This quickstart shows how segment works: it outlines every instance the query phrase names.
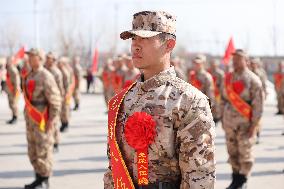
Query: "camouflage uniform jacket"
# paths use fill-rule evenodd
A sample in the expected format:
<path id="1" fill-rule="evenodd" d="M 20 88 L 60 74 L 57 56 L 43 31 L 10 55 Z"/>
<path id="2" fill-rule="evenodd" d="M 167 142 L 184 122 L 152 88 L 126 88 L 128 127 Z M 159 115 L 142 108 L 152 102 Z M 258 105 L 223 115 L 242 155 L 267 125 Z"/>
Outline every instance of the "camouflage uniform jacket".
<path id="1" fill-rule="evenodd" d="M 201 71 L 196 72 L 196 77 L 202 84 L 202 86 L 200 90 L 202 92 L 210 99 L 211 105 L 212 106 L 214 106 L 215 102 L 214 87 L 213 79 L 211 75 L 205 69 L 199 70 Z"/>
<path id="2" fill-rule="evenodd" d="M 224 81 L 224 75 L 225 75 L 223 70 L 222 70 L 218 68 L 216 69 L 211 69 L 209 70 L 211 75 L 212 75 L 213 80 L 215 80 L 217 88 L 218 88 L 221 93 L 222 88 L 222 84 Z"/>
<path id="3" fill-rule="evenodd" d="M 70 72 L 70 70 L 66 67 L 62 67 L 61 69 L 60 67 L 61 74 L 62 72 L 63 80 L 64 96 L 67 94 L 70 89 L 72 82 L 72 72 Z"/>
<path id="4" fill-rule="evenodd" d="M 251 125 L 257 125 L 262 115 L 263 109 L 264 96 L 260 79 L 251 71 L 249 69 L 245 69 L 242 73 L 239 73 L 233 72 L 232 79 L 231 83 L 232 81 L 233 87 L 235 84 L 234 90 L 238 93 L 241 98 L 251 106 L 252 110 L 252 116 L 250 122 Z M 223 101 L 224 105 L 224 111 L 223 118 L 228 122 L 236 122 L 236 124 L 242 123 L 246 123 L 249 121 L 241 115 L 233 106 L 229 101 L 228 102 L 225 86 L 224 84 L 222 88 L 222 92 L 224 97 Z M 244 85 L 242 86 L 238 85 L 240 81 Z"/>
<path id="5" fill-rule="evenodd" d="M 30 80 L 34 80 L 35 82 L 35 87 L 33 91 L 31 101 L 34 105 L 39 111 L 43 111 L 46 106 L 48 106 L 49 121 L 53 121 L 53 119 L 57 117 L 60 111 L 61 107 L 61 96 L 55 80 L 51 73 L 46 69 L 42 67 L 41 67 L 37 69 L 39 70 L 29 72 L 29 73 L 26 79 L 26 88 L 27 90 L 27 85 Z"/>
<path id="6" fill-rule="evenodd" d="M 264 69 L 260 68 L 258 68 L 254 70 L 251 71 L 254 73 L 260 78 L 262 85 L 263 91 L 266 96 L 267 92 L 267 87 L 266 85 L 267 75 Z"/>
<path id="7" fill-rule="evenodd" d="M 187 81 L 187 78 L 182 69 L 178 67 L 175 67 L 175 70 L 177 77 L 185 81 Z"/>
<path id="8" fill-rule="evenodd" d="M 135 112 L 146 112 L 151 115 L 157 124 L 157 135 L 153 144 L 149 146 L 149 183 L 162 182 L 180 182 L 180 189 L 195 189 L 203 188 L 210 189 L 214 188 L 215 178 L 215 148 L 214 144 L 215 132 L 215 128 L 207 97 L 195 88 L 181 79 L 177 78 L 173 66 L 170 69 L 166 70 L 151 78 L 143 82 L 138 80 L 136 84 L 127 94 L 119 111 L 116 131 L 118 143 L 125 161 L 126 165 L 133 180 L 137 185 L 137 160 L 134 149 L 129 146 L 126 141 L 124 135 L 124 125 L 127 118 Z M 109 168 L 105 176 L 105 184 L 111 182 L 111 172 Z M 105 185 L 107 189 L 113 187 Z"/>
<path id="9" fill-rule="evenodd" d="M 11 65 L 7 67 L 7 74 L 9 74 L 10 80 L 12 85 L 14 89 L 13 94 L 17 94 L 15 93 L 17 90 L 20 91 L 20 77 L 19 72 L 16 67 L 17 66 Z M 9 90 L 6 90 L 9 95 L 12 95 Z"/>
<path id="10" fill-rule="evenodd" d="M 63 75 L 60 70 L 57 66 L 53 65 L 53 66 L 47 68 L 48 72 L 49 70 L 50 72 L 54 77 L 56 82 L 61 94 L 62 97 L 64 93 L 65 93 L 63 85 Z"/>
<path id="11" fill-rule="evenodd" d="M 75 89 L 79 89 L 80 87 L 80 81 L 82 77 L 83 73 L 82 75 L 82 68 L 80 64 L 78 63 L 73 66 L 73 70 L 76 82 Z"/>

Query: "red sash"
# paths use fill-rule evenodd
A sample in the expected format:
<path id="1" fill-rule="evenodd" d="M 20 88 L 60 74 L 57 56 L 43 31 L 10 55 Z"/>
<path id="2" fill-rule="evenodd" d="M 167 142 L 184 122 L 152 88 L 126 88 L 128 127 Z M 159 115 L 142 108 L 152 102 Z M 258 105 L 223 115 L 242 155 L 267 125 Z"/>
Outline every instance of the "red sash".
<path id="1" fill-rule="evenodd" d="M 103 82 L 105 88 L 109 88 L 110 83 L 109 82 L 109 72 L 108 74 L 105 70 L 102 74 L 102 78 Z"/>
<path id="2" fill-rule="evenodd" d="M 211 70 L 208 70 L 208 71 L 211 75 L 213 79 L 214 87 L 214 92 L 216 101 L 219 102 L 221 99 L 221 97 L 219 89 L 217 85 L 217 77 L 212 74 Z"/>
<path id="3" fill-rule="evenodd" d="M 232 73 L 227 73 L 225 79 L 225 85 L 228 99 L 235 109 L 243 116 L 248 120 L 250 120 L 252 115 L 252 107 L 241 98 L 234 90 L 234 88 L 231 81 L 232 77 Z"/>
<path id="4" fill-rule="evenodd" d="M 6 84 L 8 89 L 11 94 L 17 97 L 19 96 L 19 92 L 17 89 L 15 93 L 14 88 L 14 87 L 11 80 L 10 75 L 8 72 L 6 75 Z"/>
<path id="5" fill-rule="evenodd" d="M 26 87 L 23 87 L 23 91 L 25 103 L 25 108 L 29 117 L 34 123 L 38 125 L 40 131 L 45 132 L 46 130 L 46 125 L 48 118 L 48 110 L 47 105 L 43 112 L 41 112 L 34 107 L 31 103 L 30 100 L 31 100 L 33 91 L 35 87 L 35 81 L 33 80 L 28 81 L 32 83 L 29 83 L 34 86 L 28 86 L 28 91 L 26 91 Z"/>
<path id="6" fill-rule="evenodd" d="M 116 94 L 117 94 L 121 91 L 123 83 L 123 79 L 122 76 L 118 75 L 119 74 L 114 73 L 112 77 L 112 83 L 113 81 L 112 85 L 113 83 L 113 88 Z"/>
<path id="7" fill-rule="evenodd" d="M 117 189 L 135 189 L 134 185 L 129 173 L 122 156 L 117 142 L 116 139 L 116 124 L 118 112 L 121 104 L 126 94 L 131 88 L 134 84 L 134 82 L 132 85 L 127 88 L 123 89 L 120 93 L 116 95 L 109 101 L 108 108 L 109 112 L 108 113 L 108 142 L 110 150 L 111 161 L 112 175 L 114 183 L 114 188 Z"/>
<path id="8" fill-rule="evenodd" d="M 278 90 L 280 90 L 281 86 L 281 84 L 283 77 L 281 73 L 275 73 L 274 76 L 275 88 Z"/>
<path id="9" fill-rule="evenodd" d="M 193 71 L 191 71 L 190 74 L 190 79 L 189 79 L 191 84 L 195 87 L 200 90 L 202 88 L 202 84 L 197 78 L 197 76 L 195 72 Z"/>
<path id="10" fill-rule="evenodd" d="M 28 72 L 27 68 L 23 67 L 21 70 L 20 74 L 23 79 L 27 77 L 28 73 Z"/>
<path id="11" fill-rule="evenodd" d="M 70 87 L 66 95 L 65 96 L 67 106 L 68 105 L 70 104 L 71 99 L 73 92 L 74 92 L 76 83 L 74 75 L 72 77 L 72 82 Z"/>

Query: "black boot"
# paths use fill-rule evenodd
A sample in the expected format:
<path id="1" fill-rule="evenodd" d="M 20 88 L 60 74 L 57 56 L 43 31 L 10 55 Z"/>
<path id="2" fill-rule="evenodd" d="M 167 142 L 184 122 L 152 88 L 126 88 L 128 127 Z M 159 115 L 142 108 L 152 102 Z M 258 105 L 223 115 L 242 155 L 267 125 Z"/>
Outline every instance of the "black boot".
<path id="1" fill-rule="evenodd" d="M 282 111 L 278 110 L 278 112 L 274 114 L 277 115 L 282 115 L 283 114 Z"/>
<path id="2" fill-rule="evenodd" d="M 233 173 L 232 176 L 232 180 L 231 184 L 225 189 L 238 189 L 236 188 L 239 175 L 238 173 Z"/>
<path id="3" fill-rule="evenodd" d="M 59 145 L 56 143 L 55 142 L 53 152 L 56 153 L 60 152 L 59 151 Z"/>
<path id="4" fill-rule="evenodd" d="M 36 175 L 36 180 L 30 184 L 29 185 L 25 185 L 25 189 L 49 189 L 49 177 L 42 177 L 41 175 L 37 174 Z"/>
<path id="5" fill-rule="evenodd" d="M 259 144 L 260 142 L 260 134 L 261 133 L 257 132 L 256 144 Z"/>
<path id="6" fill-rule="evenodd" d="M 60 132 L 65 132 L 68 128 L 68 122 L 66 123 L 62 123 L 62 125 L 60 129 Z"/>
<path id="7" fill-rule="evenodd" d="M 76 103 L 74 109 L 73 107 L 73 111 L 77 111 L 79 108 L 79 104 Z"/>
<path id="8" fill-rule="evenodd" d="M 247 189 L 247 177 L 245 175 L 241 174 L 239 174 L 238 184 L 237 185 L 236 189 Z"/>
<path id="9" fill-rule="evenodd" d="M 15 124 L 17 121 L 17 116 L 13 115 L 12 119 L 6 122 L 8 124 Z"/>

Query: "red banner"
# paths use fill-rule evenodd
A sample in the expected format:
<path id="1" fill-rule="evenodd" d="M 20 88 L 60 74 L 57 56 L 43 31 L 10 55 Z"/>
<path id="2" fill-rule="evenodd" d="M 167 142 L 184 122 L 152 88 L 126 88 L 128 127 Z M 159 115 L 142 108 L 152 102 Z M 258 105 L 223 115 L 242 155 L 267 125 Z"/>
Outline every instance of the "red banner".
<path id="1" fill-rule="evenodd" d="M 99 55 L 98 48 L 95 48 L 95 50 L 93 58 L 92 68 L 92 72 L 93 74 L 97 72 L 98 63 L 99 57 Z"/>

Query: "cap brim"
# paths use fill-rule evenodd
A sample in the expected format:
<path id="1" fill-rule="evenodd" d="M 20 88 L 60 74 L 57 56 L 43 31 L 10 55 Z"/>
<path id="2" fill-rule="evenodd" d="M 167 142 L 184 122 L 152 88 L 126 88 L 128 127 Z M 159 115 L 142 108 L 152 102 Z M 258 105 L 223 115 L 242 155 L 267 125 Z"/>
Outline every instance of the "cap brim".
<path id="1" fill-rule="evenodd" d="M 153 37 L 159 34 L 164 33 L 162 32 L 151 31 L 145 30 L 129 30 L 131 31 L 126 31 L 121 33 L 120 36 L 121 39 L 125 40 L 130 38 L 134 36 L 132 35 L 134 35 L 144 38 L 148 38 Z"/>

